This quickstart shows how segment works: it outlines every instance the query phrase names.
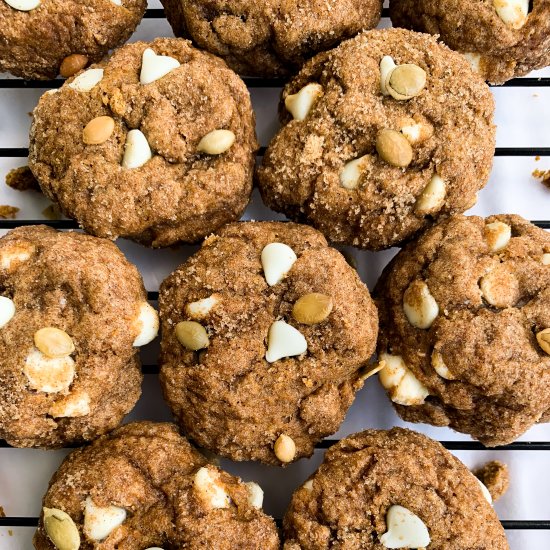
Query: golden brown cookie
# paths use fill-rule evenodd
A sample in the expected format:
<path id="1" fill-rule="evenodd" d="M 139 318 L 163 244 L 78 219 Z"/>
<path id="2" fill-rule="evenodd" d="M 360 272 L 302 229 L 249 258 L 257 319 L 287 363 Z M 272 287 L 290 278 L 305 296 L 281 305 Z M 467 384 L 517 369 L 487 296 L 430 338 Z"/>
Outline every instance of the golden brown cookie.
<path id="1" fill-rule="evenodd" d="M 306 59 L 319 52 L 333 47 L 343 40 L 352 37 L 362 30 L 376 27 L 380 18 L 382 4 L 380 0 L 266 0 L 259 2 L 252 0 L 162 0 L 166 15 L 176 35 L 192 38 L 198 46 L 224 58 L 229 66 L 241 74 L 270 77 L 290 74 L 296 71 Z"/>
<path id="2" fill-rule="evenodd" d="M 117 426 L 140 397 L 142 377 L 137 349 L 153 339 L 159 330 L 157 313 L 148 303 L 142 280 L 136 268 L 126 260 L 116 246 L 107 241 L 77 233 L 59 232 L 41 225 L 15 229 L 0 239 L 0 436 L 13 446 L 53 448 L 93 439 Z"/>
<path id="3" fill-rule="evenodd" d="M 147 4 L 146 0 L 88 0 L 84 2 L 77 0 L 0 0 L 0 72 L 8 71 L 17 76 L 29 79 L 54 79 L 60 72 L 63 77 L 71 76 L 90 63 L 98 61 L 111 49 L 125 42 L 133 32 L 143 17 Z"/>
<path id="4" fill-rule="evenodd" d="M 323 236 L 312 228 L 291 223 L 269 222 L 244 222 L 229 225 L 205 241 L 201 249 L 162 283 L 159 300 L 163 331 L 161 347 L 161 382 L 166 399 L 184 432 L 200 446 L 235 460 L 257 460 L 272 464 L 284 464 L 312 454 L 315 444 L 324 437 L 337 431 L 363 380 L 362 368 L 367 366 L 377 334 L 377 314 L 366 287 L 340 253 L 328 246 Z"/>
<path id="5" fill-rule="evenodd" d="M 480 0 L 474 3 L 467 0 L 453 0 L 443 3 L 438 0 L 390 0 L 390 12 L 392 23 L 396 26 L 437 35 L 449 46 L 455 50 L 465 54 L 475 69 L 483 78 L 495 83 L 502 83 L 514 77 L 523 76 L 532 70 L 542 68 L 550 64 L 550 2 L 546 0 Z"/>
<path id="6" fill-rule="evenodd" d="M 550 235 L 517 215 L 492 216 L 487 219 L 457 215 L 432 228 L 401 251 L 387 267 L 377 285 L 375 293 L 380 312 L 381 331 L 378 345 L 379 357 L 387 366 L 378 374 L 400 416 L 406 420 L 450 427 L 470 435 L 488 446 L 510 443 L 539 421 L 546 421 L 550 408 Z"/>
<path id="7" fill-rule="evenodd" d="M 70 80 L 56 93 L 44 94 L 34 112 L 31 133 L 29 166 L 47 196 L 58 203 L 67 216 L 77 219 L 85 230 L 95 235 L 112 239 L 126 237 L 154 247 L 167 246 L 180 241 L 195 242 L 224 224 L 239 218 L 249 201 L 256 148 L 255 123 L 248 91 L 242 80 L 219 59 L 191 47 L 189 42 L 179 39 L 158 39 L 149 44 L 142 42 L 127 45 L 116 51 L 110 59 Z"/>
<path id="8" fill-rule="evenodd" d="M 401 243 L 439 219 L 470 208 L 476 202 L 476 194 L 487 182 L 492 164 L 495 135 L 493 120 L 494 102 L 489 88 L 471 70 L 464 58 L 440 44 L 432 37 L 399 29 L 368 31 L 327 53 L 320 54 L 310 61 L 283 91 L 281 106 L 282 128 L 271 142 L 258 173 L 261 194 L 266 205 L 298 221 L 307 221 L 323 232 L 331 241 L 373 250 L 383 249 Z"/>
<path id="9" fill-rule="evenodd" d="M 383 550 L 387 548 L 428 548 L 432 550 L 505 550 L 509 548 L 504 531 L 492 507 L 485 499 L 476 479 L 463 464 L 439 443 L 413 431 L 396 428 L 389 431 L 368 430 L 345 438 L 328 450 L 320 467 L 294 494 L 284 521 L 284 550 L 323 550 L 331 547 L 346 550 Z"/>
<path id="10" fill-rule="evenodd" d="M 76 450 L 67 457 L 53 477 L 45 496 L 38 529 L 34 538 L 34 547 L 39 550 L 89 550 L 98 548 L 126 550 L 140 550 L 158 548 L 162 550 L 190 549 L 243 550 L 278 550 L 279 538 L 274 521 L 262 512 L 263 490 L 253 482 L 245 483 L 213 465 L 181 436 L 174 425 L 165 423 L 139 422 L 121 427 L 85 448 Z"/>

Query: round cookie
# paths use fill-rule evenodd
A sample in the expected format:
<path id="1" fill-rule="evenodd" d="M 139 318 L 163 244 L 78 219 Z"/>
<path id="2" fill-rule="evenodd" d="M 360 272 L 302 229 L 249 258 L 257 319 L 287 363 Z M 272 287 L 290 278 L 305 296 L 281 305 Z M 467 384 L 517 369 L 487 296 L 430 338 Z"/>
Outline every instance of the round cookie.
<path id="1" fill-rule="evenodd" d="M 546 0 L 480 0 L 474 3 L 464 0 L 452 0 L 444 4 L 436 0 L 390 0 L 390 16 L 394 25 L 437 35 L 450 47 L 466 55 L 475 69 L 485 79 L 495 83 L 502 83 L 514 77 L 522 76 L 535 69 L 540 69 L 550 64 L 550 3 Z"/>
<path id="2" fill-rule="evenodd" d="M 241 74 L 269 77 L 288 75 L 296 72 L 306 59 L 319 52 L 333 47 L 343 40 L 352 37 L 362 30 L 376 27 L 380 18 L 382 4 L 381 0 L 309 0 L 305 1 L 287 0 L 265 0 L 259 3 L 252 0 L 162 0 L 167 17 L 176 36 L 191 37 L 198 46 L 224 58 L 229 66 Z"/>
<path id="3" fill-rule="evenodd" d="M 331 241 L 373 250 L 384 249 L 401 243 L 436 220 L 469 208 L 476 202 L 476 193 L 487 181 L 491 170 L 495 139 L 493 120 L 494 102 L 489 88 L 471 70 L 464 58 L 440 44 L 433 37 L 399 29 L 386 29 L 366 32 L 330 51 L 314 57 L 284 89 L 281 104 L 282 128 L 271 142 L 258 172 L 259 186 L 264 202 L 271 208 L 299 221 L 307 221 L 323 232 Z"/>
<path id="4" fill-rule="evenodd" d="M 389 548 L 428 548 L 432 550 L 505 550 L 509 548 L 504 531 L 491 505 L 486 501 L 478 482 L 465 466 L 439 443 L 413 431 L 396 428 L 389 431 L 368 430 L 345 438 L 328 450 L 320 467 L 306 483 L 295 492 L 284 520 L 284 550 L 319 550 L 328 548 L 378 550 Z"/>
<path id="5" fill-rule="evenodd" d="M 162 329 L 160 376 L 165 398 L 185 433 L 201 447 L 235 460 L 252 460 L 281 465 L 312 454 L 315 444 L 324 437 L 337 431 L 358 389 L 362 387 L 377 334 L 377 314 L 367 288 L 338 251 L 329 247 L 321 234 L 312 228 L 291 223 L 269 222 L 244 222 L 229 225 L 205 241 L 201 249 L 162 283 L 159 300 Z"/>
<path id="6" fill-rule="evenodd" d="M 151 341 L 158 332 L 158 314 L 148 303 L 141 276 L 113 243 L 78 233 L 58 232 L 43 225 L 15 229 L 0 239 L 0 436 L 13 446 L 52 448 L 91 440 L 116 427 L 133 407 L 140 396 L 142 376 L 138 355 L 139 347 Z"/>
<path id="7" fill-rule="evenodd" d="M 385 269 L 375 291 L 380 312 L 381 332 L 378 345 L 379 357 L 386 366 L 379 375 L 400 416 L 405 420 L 450 427 L 471 435 L 489 447 L 510 443 L 534 424 L 548 420 L 550 407 L 550 235 L 518 216 L 510 215 L 491 216 L 487 219 L 457 215 L 434 227 L 403 249 Z"/>
<path id="8" fill-rule="evenodd" d="M 219 550 L 278 550 L 279 539 L 275 522 L 262 512 L 263 490 L 253 482 L 245 483 L 211 464 L 178 433 L 174 425 L 165 423 L 137 422 L 121 427 L 85 448 L 76 450 L 67 457 L 54 475 L 44 498 L 40 522 L 33 541 L 36 550 L 111 548 L 130 550 L 214 549 Z"/>
<path id="9" fill-rule="evenodd" d="M 248 91 L 242 80 L 219 59 L 191 47 L 189 42 L 179 39 L 157 39 L 151 43 L 137 42 L 117 50 L 109 60 L 69 80 L 58 92 L 45 94 L 34 111 L 31 132 L 29 165 L 45 194 L 58 203 L 65 215 L 76 219 L 88 233 L 107 238 L 126 237 L 154 247 L 168 246 L 177 242 L 195 242 L 228 222 L 239 218 L 249 201 L 256 148 L 255 121 Z"/>
<path id="10" fill-rule="evenodd" d="M 147 4 L 146 0 L 88 0 L 84 2 L 77 0 L 0 0 L 0 72 L 8 71 L 17 76 L 29 79 L 53 79 L 60 73 L 63 77 L 71 76 L 92 62 L 99 61 L 111 49 L 125 42 L 133 32 L 143 17 Z"/>

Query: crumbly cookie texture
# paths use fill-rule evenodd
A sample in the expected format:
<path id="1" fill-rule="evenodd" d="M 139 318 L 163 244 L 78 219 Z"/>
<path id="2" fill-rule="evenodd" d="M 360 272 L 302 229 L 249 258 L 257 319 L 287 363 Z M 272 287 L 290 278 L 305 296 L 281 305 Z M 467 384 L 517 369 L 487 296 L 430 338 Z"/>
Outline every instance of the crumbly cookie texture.
<path id="1" fill-rule="evenodd" d="M 242 80 L 219 59 L 191 47 L 189 42 L 179 39 L 157 39 L 151 43 L 137 42 L 117 50 L 109 60 L 82 73 L 67 82 L 58 92 L 45 94 L 34 111 L 31 135 L 29 165 L 45 194 L 59 204 L 64 214 L 77 220 L 88 233 L 111 239 L 126 237 L 154 247 L 168 246 L 177 242 L 195 242 L 224 224 L 239 218 L 249 201 L 256 148 L 255 121 L 248 91 Z"/>
<path id="2" fill-rule="evenodd" d="M 166 399 L 186 434 L 200 446 L 235 460 L 254 460 L 281 465 L 312 454 L 316 442 L 337 430 L 363 381 L 377 333 L 377 314 L 366 287 L 338 251 L 329 247 L 321 234 L 312 228 L 291 223 L 265 222 L 243 222 L 229 225 L 206 240 L 201 249 L 162 283 L 159 300 L 163 332 L 161 351 L 161 381 Z"/>
<path id="3" fill-rule="evenodd" d="M 542 68 L 550 64 L 550 4 L 545 0 L 480 0 L 474 4 L 463 0 L 452 0 L 444 4 L 436 0 L 390 0 L 390 16 L 395 26 L 438 35 L 443 42 L 453 49 L 466 55 L 474 67 L 483 78 L 495 83 L 502 83 L 514 77 L 523 76 L 532 70 Z"/>
<path id="4" fill-rule="evenodd" d="M 90 440 L 116 427 L 140 397 L 142 376 L 138 356 L 138 347 L 150 341 L 158 331 L 158 319 L 155 311 L 148 303 L 141 276 L 112 243 L 83 234 L 58 232 L 43 226 L 33 226 L 13 230 L 0 239 L 0 436 L 13 446 L 52 448 Z"/>
<path id="5" fill-rule="evenodd" d="M 492 507 L 486 500 L 476 479 L 462 463 L 435 441 L 415 432 L 398 428 L 387 431 L 368 430 L 345 438 L 328 450 L 320 467 L 294 495 L 284 520 L 284 550 L 340 548 L 344 550 L 361 549 L 382 550 L 386 548 L 428 548 L 436 550 L 463 550 L 468 547 L 483 550 L 508 550 L 505 533 Z"/>
<path id="6" fill-rule="evenodd" d="M 386 367 L 378 374 L 400 416 L 406 420 L 450 427 L 470 435 L 488 446 L 510 443 L 536 423 L 547 421 L 550 409 L 550 235 L 520 217 L 513 215 L 492 216 L 487 219 L 457 215 L 432 228 L 402 250 L 383 272 L 375 290 L 376 299 L 380 314 L 381 332 L 378 345 L 379 357 Z"/>
<path id="7" fill-rule="evenodd" d="M 17 76 L 29 79 L 53 79 L 61 72 L 66 78 L 73 69 L 73 74 L 84 67 L 89 63 L 99 61 L 111 49 L 125 42 L 133 32 L 141 20 L 147 5 L 146 0 L 90 0 L 84 3 L 78 0 L 0 0 L 0 72 L 8 71 Z"/>
<path id="8" fill-rule="evenodd" d="M 505 463 L 495 460 L 487 463 L 472 473 L 487 487 L 493 501 L 494 502 L 501 498 L 508 490 L 510 483 L 510 476 L 508 467 Z"/>
<path id="9" fill-rule="evenodd" d="M 176 35 L 192 38 L 198 46 L 224 58 L 230 67 L 242 74 L 260 76 L 279 76 L 295 73 L 306 59 L 319 52 L 333 47 L 343 40 L 352 37 L 362 30 L 376 27 L 380 18 L 382 4 L 381 0 L 309 0 L 298 2 L 294 0 L 266 0 L 259 2 L 247 0 L 162 0 L 167 17 Z"/>
<path id="10" fill-rule="evenodd" d="M 440 44 L 433 37 L 399 29 L 367 31 L 331 51 L 314 57 L 284 89 L 281 104 L 282 128 L 272 141 L 258 171 L 259 186 L 265 204 L 297 221 L 304 220 L 318 228 L 333 242 L 374 250 L 383 249 L 401 243 L 439 219 L 470 208 L 476 201 L 477 191 L 487 183 L 492 164 L 495 135 L 493 120 L 494 102 L 489 88 L 469 67 L 464 58 Z"/>
<path id="11" fill-rule="evenodd" d="M 181 436 L 173 424 L 146 422 L 137 422 L 121 427 L 84 448 L 76 450 L 67 457 L 54 475 L 44 498 L 40 522 L 33 541 L 36 550 L 114 548 L 125 550 L 142 550 L 146 548 L 215 548 L 221 550 L 278 550 L 279 540 L 276 525 L 261 509 L 263 492 L 256 483 L 245 483 L 213 465 Z"/>

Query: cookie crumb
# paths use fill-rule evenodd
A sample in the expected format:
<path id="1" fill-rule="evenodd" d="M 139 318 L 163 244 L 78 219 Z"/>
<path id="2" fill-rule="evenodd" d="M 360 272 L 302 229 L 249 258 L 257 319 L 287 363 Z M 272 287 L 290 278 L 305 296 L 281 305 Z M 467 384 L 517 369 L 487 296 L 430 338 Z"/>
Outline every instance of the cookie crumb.
<path id="1" fill-rule="evenodd" d="M 17 207 L 6 205 L 0 205 L 0 219 L 14 219 L 16 218 L 16 214 L 21 210 Z"/>
<path id="2" fill-rule="evenodd" d="M 532 176 L 535 178 L 540 180 L 542 184 L 549 188 L 550 188 L 550 170 L 539 170 L 537 169 L 532 172 Z"/>
<path id="3" fill-rule="evenodd" d="M 32 190 L 37 191 L 41 191 L 38 183 L 28 166 L 23 166 L 11 170 L 6 177 L 6 184 L 13 189 L 20 191 Z"/>
<path id="4" fill-rule="evenodd" d="M 42 209 L 42 214 L 46 219 L 51 220 L 58 220 L 62 218 L 62 216 L 61 212 L 59 208 L 56 204 L 52 204 L 43 210 Z"/>
<path id="5" fill-rule="evenodd" d="M 489 491 L 494 502 L 501 498 L 507 491 L 510 483 L 508 466 L 504 463 L 496 460 L 487 463 L 480 468 L 473 471 L 474 475 L 486 486 Z"/>
<path id="6" fill-rule="evenodd" d="M 0 518 L 5 517 L 6 517 L 6 515 L 2 506 L 0 506 Z"/>

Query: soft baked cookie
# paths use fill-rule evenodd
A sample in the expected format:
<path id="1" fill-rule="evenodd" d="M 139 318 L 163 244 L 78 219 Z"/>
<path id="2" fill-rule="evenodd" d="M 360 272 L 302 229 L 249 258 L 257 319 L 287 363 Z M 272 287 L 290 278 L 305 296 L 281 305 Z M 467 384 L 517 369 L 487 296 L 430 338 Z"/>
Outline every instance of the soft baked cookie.
<path id="1" fill-rule="evenodd" d="M 375 250 L 397 245 L 438 219 L 469 208 L 476 202 L 476 193 L 487 181 L 491 170 L 495 139 L 493 120 L 494 102 L 489 88 L 472 71 L 463 57 L 436 42 L 432 37 L 399 29 L 368 31 L 326 53 L 320 54 L 310 61 L 283 91 L 281 109 L 283 127 L 271 142 L 258 173 L 260 190 L 265 204 L 295 220 L 304 220 L 318 228 L 332 241 Z"/>
<path id="2" fill-rule="evenodd" d="M 53 477 L 45 496 L 38 529 L 34 538 L 34 547 L 39 550 L 85 550 L 98 548 L 128 550 L 214 549 L 219 550 L 278 550 L 279 539 L 275 522 L 262 512 L 263 490 L 254 482 L 245 483 L 211 464 L 178 433 L 174 424 L 139 422 L 121 427 L 85 448 L 76 450 L 67 457 Z"/>
<path id="3" fill-rule="evenodd" d="M 167 401 L 186 434 L 200 446 L 235 460 L 258 460 L 265 463 L 282 464 L 311 455 L 317 442 L 338 429 L 367 373 L 362 371 L 372 354 L 377 334 L 377 314 L 367 288 L 338 251 L 329 247 L 321 234 L 310 227 L 278 222 L 244 222 L 229 225 L 206 240 L 201 249 L 162 283 L 159 300 L 162 329 L 160 380 Z"/>
<path id="4" fill-rule="evenodd" d="M 406 420 L 450 427 L 468 434 L 489 446 L 510 443 L 535 423 L 548 420 L 550 409 L 550 235 L 516 215 L 491 216 L 487 219 L 457 215 L 430 229 L 417 240 L 403 249 L 385 269 L 375 291 L 380 313 L 381 330 L 378 347 L 379 356 L 384 367 L 379 376 L 400 416 Z"/>
<path id="5" fill-rule="evenodd" d="M 344 39 L 352 37 L 362 30 L 376 27 L 380 19 L 382 0 L 308 0 L 299 2 L 295 0 L 265 0 L 260 2 L 252 0 L 161 0 L 165 8 L 165 13 L 176 35 L 192 38 L 198 46 L 224 58 L 229 66 L 241 74 L 272 77 L 290 74 L 296 71 L 306 59 L 319 52 L 331 48 Z"/>
<path id="6" fill-rule="evenodd" d="M 45 94 L 34 111 L 31 132 L 29 165 L 45 194 L 57 203 L 66 215 L 77 220 L 87 232 L 111 239 L 126 237 L 154 247 L 167 246 L 179 241 L 195 242 L 226 223 L 239 218 L 249 201 L 256 148 L 255 120 L 246 86 L 220 59 L 191 47 L 190 43 L 181 39 L 158 39 L 149 44 L 142 42 L 127 45 L 116 51 L 110 59 L 67 82 L 58 92 Z"/>
<path id="7" fill-rule="evenodd" d="M 54 79 L 60 72 L 63 77 L 71 76 L 91 62 L 99 61 L 111 49 L 125 42 L 133 32 L 143 17 L 147 4 L 146 0 L 88 0 L 84 2 L 77 0 L 0 0 L 0 71 L 8 71 L 17 76 L 30 79 Z"/>
<path id="8" fill-rule="evenodd" d="M 13 446 L 50 448 L 90 440 L 114 428 L 133 407 L 140 396 L 142 376 L 137 349 L 152 340 L 158 332 L 158 318 L 155 310 L 148 303 L 142 280 L 136 268 L 126 260 L 116 246 L 107 241 L 77 233 L 56 231 L 44 226 L 31 226 L 13 230 L 0 239 L 0 436 Z"/>
<path id="9" fill-rule="evenodd" d="M 535 69 L 540 69 L 550 64 L 550 2 L 546 0 L 480 0 L 473 2 L 466 0 L 451 0 L 443 3 L 438 0 L 390 0 L 390 16 L 394 25 L 437 35 L 450 47 L 466 55 L 474 68 L 486 79 L 495 83 L 502 83 L 514 77 L 522 76 Z"/>
<path id="10" fill-rule="evenodd" d="M 294 494 L 284 520 L 285 550 L 316 550 L 337 548 L 343 550 L 383 550 L 387 548 L 425 548 L 429 550 L 505 550 L 509 548 L 504 531 L 491 505 L 486 501 L 478 482 L 465 466 L 439 443 L 413 431 L 396 428 L 389 431 L 368 430 L 345 438 L 328 450 L 320 467 Z"/>

